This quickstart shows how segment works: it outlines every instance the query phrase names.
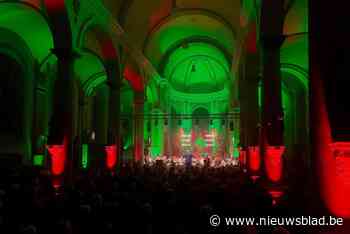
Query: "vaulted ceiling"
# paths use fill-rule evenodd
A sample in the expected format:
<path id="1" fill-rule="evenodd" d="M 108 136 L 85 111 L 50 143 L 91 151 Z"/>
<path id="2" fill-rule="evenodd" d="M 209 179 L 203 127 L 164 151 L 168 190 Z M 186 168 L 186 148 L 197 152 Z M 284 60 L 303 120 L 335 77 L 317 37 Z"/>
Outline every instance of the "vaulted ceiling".
<path id="1" fill-rule="evenodd" d="M 103 0 L 105 5 L 111 12 L 123 27 L 125 31 L 134 45 L 141 49 L 143 49 L 145 41 L 146 41 L 152 30 L 160 24 L 168 17 L 182 11 L 185 15 L 189 15 L 187 21 L 191 22 L 191 16 L 193 12 L 200 12 L 205 15 L 208 14 L 221 20 L 228 28 L 235 29 L 239 26 L 240 12 L 240 0 L 234 0 L 166 0 Z M 205 17 L 201 19 L 196 19 L 198 24 L 207 24 Z"/>

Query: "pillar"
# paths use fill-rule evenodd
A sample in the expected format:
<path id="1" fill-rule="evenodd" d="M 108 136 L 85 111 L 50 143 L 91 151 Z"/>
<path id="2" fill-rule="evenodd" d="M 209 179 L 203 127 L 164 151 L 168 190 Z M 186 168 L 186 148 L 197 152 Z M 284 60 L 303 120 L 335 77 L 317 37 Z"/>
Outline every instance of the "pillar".
<path id="1" fill-rule="evenodd" d="M 134 95 L 134 160 L 143 162 L 144 150 L 144 93 L 142 92 L 135 92 Z"/>
<path id="2" fill-rule="evenodd" d="M 350 192 L 350 104 L 348 100 L 348 78 L 347 74 L 350 64 L 346 57 L 350 52 L 350 48 L 348 42 L 350 38 L 346 29 L 341 26 L 344 24 L 344 19 L 349 18 L 349 13 L 345 2 L 340 2 L 336 4 L 329 4 L 325 1 L 320 1 L 316 2 L 310 1 L 309 10 L 310 27 L 309 38 L 309 54 L 310 86 L 309 90 L 310 98 L 310 124 L 311 146 L 312 163 L 313 171 L 313 180 L 315 199 L 319 200 L 318 207 L 322 204 L 330 214 L 350 219 L 350 202 L 349 200 Z M 333 27 L 325 27 L 324 24 L 331 25 Z"/>
<path id="3" fill-rule="evenodd" d="M 48 142 L 49 145 L 64 145 L 64 152 L 66 160 L 65 165 L 65 170 L 70 180 L 73 173 L 74 163 L 79 161 L 74 152 L 74 144 L 76 140 L 77 114 L 77 107 L 74 102 L 76 101 L 77 96 L 75 83 L 73 73 L 73 64 L 75 55 L 73 53 L 70 49 L 58 48 L 53 50 L 58 59 L 58 71 L 56 81 L 54 87 L 54 98 L 53 111 L 50 122 L 50 130 Z"/>
<path id="4" fill-rule="evenodd" d="M 96 113 L 94 113 L 96 117 L 95 120 L 96 136 L 96 140 L 97 144 L 103 145 L 107 145 L 108 141 L 108 125 L 109 119 L 108 121 L 109 115 L 109 91 L 108 87 L 104 84 L 102 86 L 98 87 L 96 91 L 95 108 Z"/>
<path id="5" fill-rule="evenodd" d="M 46 166 L 47 161 L 45 155 L 46 145 L 47 143 L 49 115 L 49 100 L 47 83 L 44 84 L 42 76 L 37 70 L 37 76 L 39 76 L 37 84 L 35 90 L 35 94 L 34 101 L 35 105 L 33 120 L 33 143 L 32 152 L 34 155 L 33 161 L 34 165 L 39 166 Z"/>
<path id="6" fill-rule="evenodd" d="M 74 83 L 73 68 L 73 63 L 75 55 L 73 52 L 71 24 L 67 13 L 64 0 L 59 0 L 55 1 L 51 0 L 46 0 L 42 2 L 46 9 L 49 23 L 53 36 L 55 47 L 52 52 L 57 56 L 57 76 L 54 88 L 54 98 L 53 111 L 49 126 L 49 130 L 48 145 L 63 145 L 64 149 L 63 154 L 67 157 L 66 164 L 67 178 L 72 182 L 73 176 L 74 161 L 79 162 L 78 158 L 73 158 L 74 154 L 73 150 L 74 142 L 77 142 L 74 136 L 77 125 L 76 121 L 77 113 L 74 112 L 78 109 L 77 102 L 76 87 Z"/>
<path id="7" fill-rule="evenodd" d="M 243 72 L 240 84 L 241 115 L 242 137 L 241 135 L 242 146 L 242 150 L 246 151 L 248 169 L 251 174 L 256 176 L 260 171 L 261 162 L 261 158 L 259 146 L 259 106 L 258 93 L 259 81 L 259 59 L 258 54 L 252 54 L 247 52 L 243 68 Z"/>
<path id="8" fill-rule="evenodd" d="M 262 123 L 263 151 L 266 174 L 268 179 L 273 182 L 279 182 L 282 178 L 282 156 L 284 151 L 283 128 L 283 120 L 282 97 L 281 82 L 280 59 L 280 49 L 284 41 L 283 32 L 284 16 L 285 12 L 284 7 L 284 0 L 271 1 L 267 0 L 262 0 L 260 36 L 261 45 L 263 86 L 262 93 L 263 98 L 262 103 Z"/>
<path id="9" fill-rule="evenodd" d="M 116 153 L 117 164 L 121 163 L 122 157 L 120 157 L 122 152 L 121 147 L 121 130 L 120 132 L 121 127 L 120 104 L 120 71 L 119 67 L 118 62 L 114 61 L 107 61 L 105 64 L 105 68 L 107 73 L 107 77 L 109 88 L 109 98 L 108 103 L 109 101 L 108 124 L 109 128 L 108 129 L 108 145 L 115 145 L 116 149 L 114 152 Z"/>

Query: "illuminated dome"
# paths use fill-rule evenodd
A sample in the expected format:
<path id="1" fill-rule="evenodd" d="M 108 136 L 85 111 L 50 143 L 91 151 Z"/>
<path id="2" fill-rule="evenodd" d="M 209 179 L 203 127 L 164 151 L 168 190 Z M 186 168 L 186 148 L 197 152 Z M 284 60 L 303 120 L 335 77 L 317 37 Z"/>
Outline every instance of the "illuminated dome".
<path id="1" fill-rule="evenodd" d="M 226 81 L 227 81 L 229 76 L 228 69 L 228 64 L 225 55 L 218 49 L 210 44 L 202 43 L 189 43 L 177 49 L 170 55 L 165 68 L 165 75 L 174 89 L 181 92 L 190 93 L 210 93 L 220 91 L 224 89 Z"/>

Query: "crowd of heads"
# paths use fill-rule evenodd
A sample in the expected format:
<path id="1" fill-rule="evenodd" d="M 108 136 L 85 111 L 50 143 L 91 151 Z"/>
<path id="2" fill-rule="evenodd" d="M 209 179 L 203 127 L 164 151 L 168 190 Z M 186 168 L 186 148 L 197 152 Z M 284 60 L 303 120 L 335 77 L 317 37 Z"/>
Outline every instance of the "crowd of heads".
<path id="1" fill-rule="evenodd" d="M 271 215 L 293 215 L 293 203 L 283 199 L 277 207 L 273 205 L 272 199 L 264 188 L 252 180 L 235 165 L 228 165 L 224 167 L 197 166 L 189 167 L 179 166 L 166 164 L 162 159 L 149 164 L 128 163 L 119 166 L 115 173 L 90 171 L 84 171 L 74 174 L 74 181 L 61 181 L 59 177 L 54 180 L 45 170 L 34 168 L 23 168 L 4 175 L 0 182 L 0 233 L 30 233 L 61 234 L 146 233 L 188 234 L 196 233 L 288 233 L 285 228 L 263 227 L 258 229 L 252 226 L 232 227 L 214 227 L 210 226 L 209 217 L 216 214 L 222 217 L 257 217 Z"/>

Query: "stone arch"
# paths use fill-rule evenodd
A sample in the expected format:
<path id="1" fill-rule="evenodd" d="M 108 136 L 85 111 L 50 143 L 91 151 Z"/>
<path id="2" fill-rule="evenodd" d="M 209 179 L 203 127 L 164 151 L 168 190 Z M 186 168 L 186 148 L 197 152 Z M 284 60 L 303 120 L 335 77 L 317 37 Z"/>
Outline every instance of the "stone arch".
<path id="1" fill-rule="evenodd" d="M 89 142 L 91 140 L 100 144 L 107 144 L 108 136 L 108 126 L 109 96 L 109 88 L 107 84 L 107 74 L 102 59 L 97 54 L 85 48 L 81 53 L 78 59 L 76 59 L 73 66 L 75 75 L 80 85 L 81 90 L 79 100 L 80 98 L 79 113 L 80 124 L 79 129 L 85 143 Z M 97 136 L 94 139 L 88 138 L 91 132 L 92 133 Z M 87 69 L 80 69 L 84 67 Z"/>
<path id="2" fill-rule="evenodd" d="M 26 163 L 30 163 L 32 152 L 32 124 L 34 109 L 33 107 L 34 103 L 34 87 L 35 81 L 34 66 L 35 60 L 31 51 L 26 42 L 22 38 L 22 37 L 15 33 L 6 29 L 0 28 L 0 34 L 2 35 L 0 38 L 0 54 L 6 59 L 13 62 L 20 71 L 14 78 L 20 85 L 18 86 L 23 88 L 21 89 L 16 89 L 15 93 L 12 93 L 9 98 L 18 100 L 18 105 L 13 106 L 13 114 L 18 115 L 18 121 L 19 129 L 15 130 L 13 136 L 8 138 L 11 134 L 7 135 L 1 135 L 1 143 L 6 145 L 6 147 L 1 147 L 1 154 L 10 154 L 19 155 L 21 160 L 22 160 Z M 11 100 L 2 100 L 10 103 L 11 103 Z M 2 79 L 6 79 L 8 77 L 1 77 Z M 10 111 L 4 107 L 6 112 Z M 5 89 L 7 87 L 1 87 Z"/>

